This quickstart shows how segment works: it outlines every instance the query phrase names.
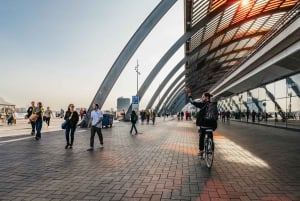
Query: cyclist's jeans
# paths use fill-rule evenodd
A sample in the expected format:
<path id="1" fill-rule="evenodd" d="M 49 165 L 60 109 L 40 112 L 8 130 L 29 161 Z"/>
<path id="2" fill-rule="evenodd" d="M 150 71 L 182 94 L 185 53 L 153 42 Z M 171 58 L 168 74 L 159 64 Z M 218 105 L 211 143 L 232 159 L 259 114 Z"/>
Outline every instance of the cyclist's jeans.
<path id="1" fill-rule="evenodd" d="M 204 140 L 206 132 L 205 130 L 208 128 L 200 128 L 199 131 L 199 150 L 202 151 L 204 150 Z M 213 135 L 211 132 L 211 137 L 213 140 Z"/>

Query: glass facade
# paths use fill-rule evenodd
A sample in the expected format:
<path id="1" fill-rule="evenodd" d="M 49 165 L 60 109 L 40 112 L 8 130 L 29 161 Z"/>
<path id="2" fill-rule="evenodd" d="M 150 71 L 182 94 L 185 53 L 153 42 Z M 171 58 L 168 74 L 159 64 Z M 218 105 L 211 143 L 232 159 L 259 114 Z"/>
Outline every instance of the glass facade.
<path id="1" fill-rule="evenodd" d="M 230 118 L 239 121 L 250 122 L 261 124 L 266 124 L 275 126 L 280 127 L 293 128 L 300 129 L 300 73 L 281 80 L 252 89 L 242 93 L 227 97 L 221 99 L 218 104 L 220 112 L 225 112 L 230 113 Z"/>

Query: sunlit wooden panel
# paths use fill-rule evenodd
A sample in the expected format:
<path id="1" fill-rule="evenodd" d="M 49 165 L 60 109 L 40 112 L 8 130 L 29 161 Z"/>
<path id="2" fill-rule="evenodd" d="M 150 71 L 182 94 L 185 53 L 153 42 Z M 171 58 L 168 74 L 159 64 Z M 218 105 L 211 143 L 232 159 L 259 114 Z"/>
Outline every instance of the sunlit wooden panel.
<path id="1" fill-rule="evenodd" d="M 271 29 L 278 21 L 279 20 L 282 18 L 285 13 L 286 12 L 280 12 L 282 13 L 277 13 L 272 15 L 266 22 L 261 29 L 263 31 Z"/>
<path id="2" fill-rule="evenodd" d="M 248 17 L 251 17 L 261 13 L 269 1 L 270 0 L 258 0 L 254 5 L 249 14 Z"/>
<path id="3" fill-rule="evenodd" d="M 255 33 L 259 31 L 264 25 L 269 18 L 271 16 L 264 16 L 262 17 L 261 17 L 255 20 L 255 21 L 251 27 L 250 28 L 246 35 L 254 34 Z"/>
<path id="4" fill-rule="evenodd" d="M 225 53 L 231 52 L 235 47 L 236 46 L 238 42 L 235 42 L 231 44 L 226 48 Z"/>
<path id="5" fill-rule="evenodd" d="M 218 60 L 219 63 L 221 63 L 225 61 L 225 59 L 226 61 L 228 56 L 224 56 L 219 59 Z"/>
<path id="6" fill-rule="evenodd" d="M 218 57 L 223 54 L 226 48 L 221 48 L 223 49 L 218 50 L 215 55 L 215 58 Z"/>
<path id="7" fill-rule="evenodd" d="M 206 55 L 209 49 L 210 45 L 211 44 L 207 44 L 204 48 L 201 49 L 199 54 L 198 57 L 199 58 L 205 55 L 205 53 Z"/>
<path id="8" fill-rule="evenodd" d="M 193 10 L 192 19 L 192 26 L 194 26 L 196 24 L 202 19 L 206 16 L 209 11 L 209 5 L 210 1 L 208 0 L 200 0 L 195 3 L 195 6 Z"/>
<path id="9" fill-rule="evenodd" d="M 226 33 L 225 37 L 224 38 L 223 43 L 226 43 L 232 39 L 236 33 L 239 28 L 237 28 L 239 27 L 235 28 Z"/>
<path id="10" fill-rule="evenodd" d="M 220 20 L 221 14 L 220 14 L 215 17 L 207 24 L 204 37 L 203 41 L 205 41 L 209 38 L 213 36 L 215 33 Z"/>
<path id="11" fill-rule="evenodd" d="M 229 55 L 228 56 L 227 60 L 230 60 L 236 57 L 237 53 L 233 53 Z"/>
<path id="12" fill-rule="evenodd" d="M 225 3 L 226 3 L 227 0 L 213 0 L 212 3 L 210 10 L 210 12 L 211 12 L 223 5 Z"/>
<path id="13" fill-rule="evenodd" d="M 236 13 L 236 9 L 237 9 L 239 4 L 237 3 L 235 3 L 224 11 L 220 24 L 216 32 L 219 32 L 228 27 L 231 23 L 235 13 Z"/>
<path id="14" fill-rule="evenodd" d="M 191 51 L 201 44 L 202 41 L 204 28 L 201 28 L 198 32 L 191 37 L 190 45 L 190 49 Z"/>
<path id="15" fill-rule="evenodd" d="M 240 51 L 236 56 L 236 58 L 240 58 L 245 56 L 245 54 L 246 56 L 249 51 L 247 50 L 242 50 L 244 51 Z"/>
<path id="16" fill-rule="evenodd" d="M 214 40 L 212 44 L 211 49 L 214 49 L 220 45 L 224 36 L 224 34 L 220 36 Z"/>
<path id="17" fill-rule="evenodd" d="M 273 10 L 280 7 L 280 5 L 284 2 L 281 0 L 273 0 L 269 2 L 264 10 L 264 12 L 267 11 Z"/>
<path id="18" fill-rule="evenodd" d="M 293 6 L 300 0 L 286 0 L 280 7 L 282 8 L 287 7 Z"/>
<path id="19" fill-rule="evenodd" d="M 249 21 L 245 23 L 241 26 L 240 27 L 238 31 L 235 35 L 233 39 L 241 38 L 241 37 L 245 35 L 253 24 L 255 20 L 250 20 L 252 21 Z"/>
<path id="20" fill-rule="evenodd" d="M 252 47 L 253 47 L 262 36 L 258 36 L 251 38 L 247 44 L 246 44 L 245 48 Z"/>
<path id="21" fill-rule="evenodd" d="M 249 38 L 245 39 L 244 39 L 240 41 L 239 41 L 235 49 L 241 49 L 245 47 L 246 45 L 251 39 L 247 39 Z"/>
<path id="22" fill-rule="evenodd" d="M 252 1 L 248 0 L 250 1 L 246 4 L 243 4 L 241 0 L 241 2 L 237 12 L 234 18 L 233 23 L 234 24 L 239 22 L 245 20 L 253 5 L 254 5 L 254 1 Z"/>
<path id="23" fill-rule="evenodd" d="M 215 52 L 211 53 L 211 54 L 207 56 L 207 60 L 210 60 L 214 58 L 216 54 L 216 52 Z"/>

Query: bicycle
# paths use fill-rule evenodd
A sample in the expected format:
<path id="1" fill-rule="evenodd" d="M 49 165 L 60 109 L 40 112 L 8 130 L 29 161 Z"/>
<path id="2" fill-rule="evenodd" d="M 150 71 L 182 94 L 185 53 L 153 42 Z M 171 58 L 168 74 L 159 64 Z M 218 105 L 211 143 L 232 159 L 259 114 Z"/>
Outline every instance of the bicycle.
<path id="1" fill-rule="evenodd" d="M 201 155 L 201 159 L 203 159 L 205 159 L 206 165 L 208 169 L 211 169 L 213 164 L 214 154 L 214 150 L 213 133 L 213 129 L 209 129 L 211 128 L 205 130 L 204 147 L 204 158 Z"/>

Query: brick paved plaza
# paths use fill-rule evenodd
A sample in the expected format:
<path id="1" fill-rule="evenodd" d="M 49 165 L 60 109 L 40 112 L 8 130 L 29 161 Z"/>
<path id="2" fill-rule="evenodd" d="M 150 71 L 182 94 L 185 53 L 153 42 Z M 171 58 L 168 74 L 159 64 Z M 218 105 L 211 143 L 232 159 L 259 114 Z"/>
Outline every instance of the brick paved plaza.
<path id="1" fill-rule="evenodd" d="M 276 200 L 281 201 L 300 200 L 300 136 L 299 132 L 254 125 L 232 122 L 228 124 L 219 123 L 219 127 L 215 134 L 216 151 L 214 164 L 211 172 L 207 169 L 203 161 L 198 160 L 198 137 L 195 125 L 190 121 L 179 121 L 169 119 L 165 121 L 159 119 L 156 125 L 137 125 L 142 134 L 133 136 L 129 134 L 130 123 L 116 122 L 112 129 L 103 129 L 105 149 L 101 150 L 97 148 L 92 152 L 87 152 L 89 141 L 89 131 L 85 129 L 78 129 L 75 138 L 75 144 L 73 149 L 64 149 L 65 140 L 63 131 L 55 131 L 43 133 L 41 141 L 35 141 L 27 135 L 0 138 L 0 200 L 52 200 L 157 200 L 243 200 Z M 99 142 L 97 138 L 94 142 Z"/>

